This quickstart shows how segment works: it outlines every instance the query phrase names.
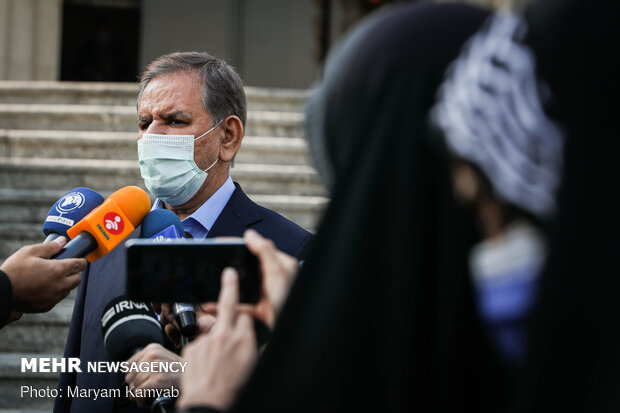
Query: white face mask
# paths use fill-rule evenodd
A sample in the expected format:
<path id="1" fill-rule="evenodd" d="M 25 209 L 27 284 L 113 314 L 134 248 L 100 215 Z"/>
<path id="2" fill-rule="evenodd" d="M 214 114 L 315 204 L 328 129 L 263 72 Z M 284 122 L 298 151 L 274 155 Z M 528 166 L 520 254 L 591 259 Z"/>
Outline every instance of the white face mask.
<path id="1" fill-rule="evenodd" d="M 194 161 L 194 142 L 214 130 L 221 122 L 221 121 L 197 138 L 192 135 L 145 134 L 138 142 L 138 153 L 141 175 L 144 180 L 146 188 L 155 196 L 171 206 L 182 205 L 191 199 L 199 190 L 207 178 L 207 173 L 218 161 L 219 157 L 206 170 L 201 170 Z"/>

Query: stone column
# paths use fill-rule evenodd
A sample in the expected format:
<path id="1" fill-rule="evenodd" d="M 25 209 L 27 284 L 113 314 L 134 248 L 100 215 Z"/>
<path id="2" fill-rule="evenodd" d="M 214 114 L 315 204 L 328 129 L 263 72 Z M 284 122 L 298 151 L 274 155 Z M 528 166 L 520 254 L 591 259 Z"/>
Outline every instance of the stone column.
<path id="1" fill-rule="evenodd" d="M 62 0 L 0 0 L 0 80 L 58 80 L 60 73 L 60 59 Z"/>

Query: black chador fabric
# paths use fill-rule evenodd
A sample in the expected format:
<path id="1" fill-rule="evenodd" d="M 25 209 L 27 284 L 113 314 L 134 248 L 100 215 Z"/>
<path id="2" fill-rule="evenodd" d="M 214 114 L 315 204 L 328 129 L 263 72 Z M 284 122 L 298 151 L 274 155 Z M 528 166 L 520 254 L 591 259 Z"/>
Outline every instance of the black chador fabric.
<path id="1" fill-rule="evenodd" d="M 478 326 L 466 269 L 467 252 L 473 237 L 470 217 L 462 215 L 453 204 L 448 170 L 428 135 L 427 116 L 446 68 L 468 38 L 480 27 L 488 13 L 464 5 L 404 5 L 387 9 L 369 19 L 348 36 L 330 57 L 317 93 L 311 100 L 309 110 L 323 110 L 320 114 L 308 113 L 308 122 L 324 119 L 319 125 L 309 125 L 309 129 L 318 128 L 323 135 L 329 171 L 322 172 L 331 179 L 332 200 L 323 219 L 308 258 L 298 276 L 268 346 L 250 380 L 237 399 L 233 411 L 305 412 L 344 411 L 360 406 L 365 411 L 396 412 L 463 411 L 465 405 L 479 412 L 491 407 L 498 409 L 504 377 Z M 322 104 L 312 109 L 315 98 Z"/>
<path id="2" fill-rule="evenodd" d="M 543 275 L 538 308 L 535 313 L 528 367 L 522 385 L 516 393 L 517 411 L 620 412 L 620 256 L 618 249 L 620 234 L 620 144 L 618 133 L 618 112 L 620 60 L 618 55 L 617 26 L 620 4 L 616 1 L 548 0 L 533 4 L 525 15 L 529 27 L 527 39 L 538 60 L 540 74 L 547 82 L 555 99 L 548 112 L 564 127 L 566 135 L 565 172 L 559 197 L 557 221 L 552 235 L 548 269 Z"/>

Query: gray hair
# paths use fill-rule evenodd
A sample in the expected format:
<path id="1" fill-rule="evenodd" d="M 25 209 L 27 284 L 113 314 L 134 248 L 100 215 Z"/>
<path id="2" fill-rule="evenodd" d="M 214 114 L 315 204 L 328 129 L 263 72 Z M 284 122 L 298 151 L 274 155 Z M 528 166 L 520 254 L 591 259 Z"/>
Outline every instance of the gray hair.
<path id="1" fill-rule="evenodd" d="M 141 75 L 137 98 L 138 106 L 143 92 L 151 80 L 161 75 L 185 71 L 195 71 L 199 74 L 202 84 L 202 104 L 211 117 L 212 124 L 214 125 L 231 115 L 238 116 L 245 128 L 247 112 L 247 105 L 243 82 L 232 66 L 220 59 L 203 52 L 176 52 L 158 57 L 147 66 Z"/>

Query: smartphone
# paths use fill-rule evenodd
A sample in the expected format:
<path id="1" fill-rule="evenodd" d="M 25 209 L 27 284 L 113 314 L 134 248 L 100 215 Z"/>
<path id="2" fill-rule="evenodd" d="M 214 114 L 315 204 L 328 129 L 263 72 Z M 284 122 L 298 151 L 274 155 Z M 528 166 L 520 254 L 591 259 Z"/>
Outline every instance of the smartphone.
<path id="1" fill-rule="evenodd" d="M 127 294 L 131 300 L 149 302 L 179 302 L 192 303 L 217 302 L 220 290 L 222 270 L 227 267 L 234 267 L 239 275 L 240 303 L 256 303 L 261 297 L 261 282 L 258 259 L 249 251 L 242 238 L 213 239 L 175 239 L 162 243 L 147 239 L 132 239 L 125 244 L 127 256 Z"/>

